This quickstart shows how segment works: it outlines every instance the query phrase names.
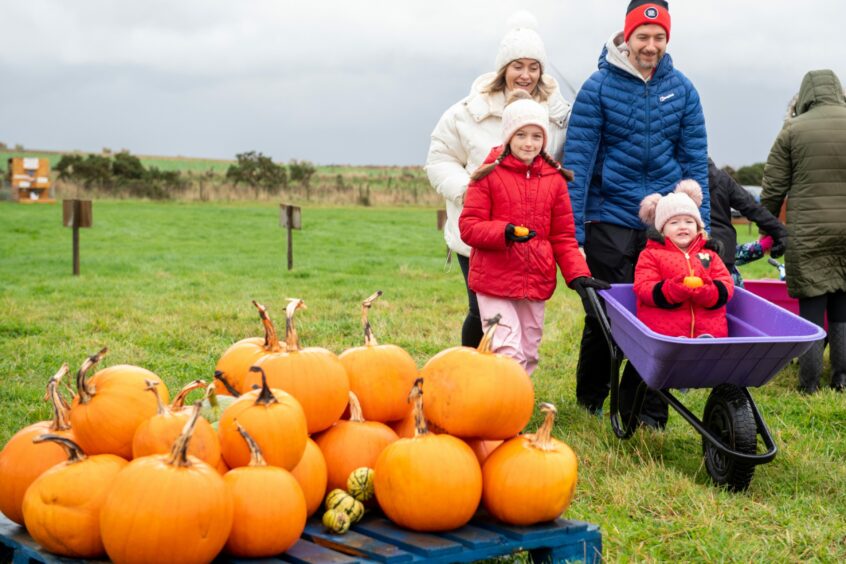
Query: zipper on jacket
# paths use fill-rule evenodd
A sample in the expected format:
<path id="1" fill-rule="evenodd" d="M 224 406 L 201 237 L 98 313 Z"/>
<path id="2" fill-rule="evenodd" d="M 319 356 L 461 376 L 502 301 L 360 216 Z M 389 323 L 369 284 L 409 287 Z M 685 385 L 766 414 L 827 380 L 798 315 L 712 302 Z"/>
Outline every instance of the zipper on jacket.
<path id="1" fill-rule="evenodd" d="M 641 186 L 645 187 L 648 173 L 648 168 L 651 157 L 651 120 L 650 113 L 651 102 L 650 104 L 649 82 L 644 83 L 644 93 L 646 108 L 646 118 L 645 122 L 646 128 L 646 157 L 643 163 L 643 167 L 642 171 L 643 173 Z"/>
<path id="2" fill-rule="evenodd" d="M 529 167 L 526 172 L 526 178 L 527 182 L 521 195 L 524 209 L 526 209 L 528 200 L 529 182 L 530 178 L 531 168 Z M 524 262 L 526 266 L 526 272 L 529 272 L 529 259 L 528 242 L 523 245 L 524 253 Z M 523 298 L 528 300 L 528 275 L 523 277 L 524 285 Z"/>
<path id="3" fill-rule="evenodd" d="M 695 337 L 695 316 L 693 303 L 691 303 L 690 306 L 691 323 L 690 330 L 690 337 L 693 338 Z M 684 251 L 683 253 L 686 260 L 690 275 L 690 276 L 694 276 L 694 271 L 692 266 L 690 263 L 690 256 L 688 252 Z"/>

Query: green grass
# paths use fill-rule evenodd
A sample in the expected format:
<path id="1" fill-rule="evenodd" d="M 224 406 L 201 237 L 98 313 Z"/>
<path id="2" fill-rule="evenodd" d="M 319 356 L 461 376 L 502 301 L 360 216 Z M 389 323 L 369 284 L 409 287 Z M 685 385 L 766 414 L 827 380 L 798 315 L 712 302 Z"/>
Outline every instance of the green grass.
<path id="1" fill-rule="evenodd" d="M 235 340 L 262 333 L 251 299 L 265 303 L 275 319 L 281 321 L 286 297 L 303 297 L 309 308 L 300 314 L 298 328 L 304 346 L 324 346 L 337 353 L 361 342 L 359 302 L 378 288 L 385 292 L 370 315 L 378 339 L 405 347 L 420 365 L 438 351 L 458 343 L 466 296 L 457 264 L 445 269 L 444 245 L 432 209 L 390 208 L 305 208 L 302 231 L 294 233 L 294 271 L 285 270 L 285 233 L 279 228 L 277 204 L 191 204 L 94 201 L 94 228 L 81 231 L 81 276 L 71 277 L 71 230 L 61 227 L 61 207 L 0 204 L 0 442 L 5 442 L 17 428 L 50 415 L 41 399 L 45 382 L 64 361 L 76 369 L 86 356 L 108 344 L 110 351 L 103 364 L 138 363 L 162 376 L 171 389 L 189 379 L 210 378 L 216 358 Z M 842 561 L 846 556 L 846 469 L 842 463 L 846 445 L 846 397 L 827 390 L 810 398 L 795 393 L 796 367 L 792 366 L 753 394 L 781 449 L 773 462 L 758 468 L 748 493 L 732 494 L 712 486 L 702 464 L 700 440 L 692 428 L 674 414 L 665 433 L 639 431 L 629 442 L 616 440 L 607 421 L 586 414 L 574 405 L 574 377 L 582 319 L 581 307 L 574 294 L 562 287 L 549 302 L 540 367 L 535 374 L 537 400 L 555 402 L 560 412 L 555 434 L 573 447 L 580 459 L 580 480 L 568 517 L 598 523 L 602 528 L 605 558 L 610 561 L 649 560 L 674 561 Z M 708 390 L 693 390 L 681 398 L 696 413 L 702 413 Z M 773 268 L 762 262 L 744 267 L 745 276 L 774 276 Z"/>

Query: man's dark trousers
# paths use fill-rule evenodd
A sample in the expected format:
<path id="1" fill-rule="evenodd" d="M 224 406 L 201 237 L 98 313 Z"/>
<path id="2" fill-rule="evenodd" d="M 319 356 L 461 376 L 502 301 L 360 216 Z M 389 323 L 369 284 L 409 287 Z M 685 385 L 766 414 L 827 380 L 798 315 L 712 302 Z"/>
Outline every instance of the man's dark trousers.
<path id="1" fill-rule="evenodd" d="M 594 277 L 612 283 L 633 283 L 635 266 L 639 255 L 646 243 L 645 231 L 623 227 L 608 223 L 587 223 L 585 227 L 585 241 L 584 248 L 588 265 Z M 601 408 L 610 388 L 610 358 L 607 344 L 598 321 L 591 312 L 586 315 L 577 370 L 576 394 L 578 403 L 591 411 L 596 412 Z M 642 380 L 632 366 L 627 363 L 621 382 L 620 393 L 620 411 L 625 421 L 629 416 L 637 387 Z M 668 406 L 653 393 L 648 392 L 641 412 L 662 427 L 667 423 Z"/>

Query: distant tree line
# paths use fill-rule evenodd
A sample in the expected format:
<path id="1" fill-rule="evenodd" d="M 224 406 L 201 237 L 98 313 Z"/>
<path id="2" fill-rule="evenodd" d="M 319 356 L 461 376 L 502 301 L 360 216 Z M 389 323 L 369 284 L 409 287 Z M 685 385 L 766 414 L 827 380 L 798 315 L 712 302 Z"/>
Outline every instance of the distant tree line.
<path id="1" fill-rule="evenodd" d="M 124 150 L 113 155 L 105 148 L 101 154 L 64 154 L 56 165 L 59 179 L 80 184 L 87 188 L 113 194 L 156 199 L 168 199 L 185 190 L 191 182 L 191 174 L 184 175 L 178 170 L 165 171 L 153 166 L 145 166 L 138 157 Z M 318 170 L 310 161 L 292 160 L 286 165 L 276 163 L 269 157 L 255 151 L 236 154 L 236 162 L 229 167 L 224 178 L 235 186 L 245 186 L 253 190 L 258 198 L 262 192 L 273 195 L 283 192 L 292 181 L 305 188 L 308 197 L 312 178 Z"/>
<path id="2" fill-rule="evenodd" d="M 236 163 L 230 166 L 225 177 L 236 185 L 244 184 L 255 190 L 257 197 L 262 191 L 268 194 L 278 194 L 288 187 L 289 180 L 293 182 L 298 182 L 308 190 L 312 176 L 317 172 L 316 167 L 308 161 L 291 160 L 287 167 L 281 164 L 274 163 L 271 158 L 264 155 L 260 152 L 250 151 L 236 155 Z"/>
<path id="3" fill-rule="evenodd" d="M 56 166 L 59 179 L 82 184 L 87 188 L 94 188 L 107 193 L 155 199 L 167 199 L 186 188 L 187 183 L 179 171 L 163 171 L 154 166 L 145 167 L 137 156 L 132 155 L 126 150 L 112 156 L 97 154 L 82 155 L 70 154 L 63 155 Z"/>
<path id="4" fill-rule="evenodd" d="M 736 170 L 729 166 L 722 167 L 724 168 L 722 169 L 735 179 L 735 181 L 742 185 L 762 186 L 762 182 L 765 163 L 761 162 L 741 167 Z"/>

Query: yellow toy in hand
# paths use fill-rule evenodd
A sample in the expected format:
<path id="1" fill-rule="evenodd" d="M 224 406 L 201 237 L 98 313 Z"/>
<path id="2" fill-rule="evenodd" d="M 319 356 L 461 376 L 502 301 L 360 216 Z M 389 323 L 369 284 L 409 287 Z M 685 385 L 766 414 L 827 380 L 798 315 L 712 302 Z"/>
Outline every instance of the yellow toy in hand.
<path id="1" fill-rule="evenodd" d="M 703 286 L 703 281 L 700 277 L 696 276 L 688 276 L 684 278 L 683 283 L 686 287 L 693 289 Z"/>
<path id="2" fill-rule="evenodd" d="M 521 226 L 516 226 L 514 229 L 514 235 L 519 237 L 523 237 L 528 236 L 530 231 L 527 227 Z"/>

